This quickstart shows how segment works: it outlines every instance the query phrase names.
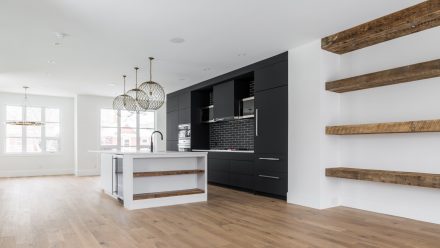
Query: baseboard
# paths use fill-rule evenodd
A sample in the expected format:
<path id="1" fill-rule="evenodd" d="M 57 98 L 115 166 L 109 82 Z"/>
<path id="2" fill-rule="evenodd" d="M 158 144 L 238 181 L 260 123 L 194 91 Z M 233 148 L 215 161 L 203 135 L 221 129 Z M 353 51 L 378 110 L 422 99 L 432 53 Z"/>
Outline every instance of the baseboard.
<path id="1" fill-rule="evenodd" d="M 37 176 L 41 176 L 62 175 L 70 175 L 74 174 L 74 169 L 39 169 L 37 170 L 1 170 L 0 173 L 0 177 L 22 177 Z"/>
<path id="2" fill-rule="evenodd" d="M 77 170 L 75 173 L 76 176 L 99 176 L 100 174 L 100 170 L 96 168 L 94 169 L 85 169 Z"/>

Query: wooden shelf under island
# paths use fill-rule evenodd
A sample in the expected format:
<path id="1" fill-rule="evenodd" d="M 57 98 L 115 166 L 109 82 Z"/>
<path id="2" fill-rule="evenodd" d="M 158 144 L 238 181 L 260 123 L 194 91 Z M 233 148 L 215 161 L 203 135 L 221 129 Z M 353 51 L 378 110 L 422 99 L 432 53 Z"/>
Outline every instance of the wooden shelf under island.
<path id="1" fill-rule="evenodd" d="M 196 194 L 201 194 L 205 192 L 204 190 L 196 188 L 192 189 L 178 190 L 173 191 L 157 192 L 150 193 L 134 194 L 133 196 L 133 200 L 142 200 L 146 199 L 159 198 L 177 196 L 187 195 Z"/>
<path id="2" fill-rule="evenodd" d="M 380 123 L 366 124 L 348 125 L 326 126 L 326 135 L 347 135 L 370 134 L 400 133 L 407 133 L 430 132 L 440 132 L 440 118 L 435 120 L 424 120 L 416 121 L 398 122 Z"/>
<path id="3" fill-rule="evenodd" d="M 355 168 L 338 167 L 336 168 L 326 168 L 326 177 L 332 177 L 348 179 L 360 180 L 378 182 L 396 184 L 415 186 L 425 187 L 432 188 L 440 188 L 440 174 L 423 173 L 413 172 L 392 171 L 382 170 L 363 169 Z"/>
<path id="4" fill-rule="evenodd" d="M 201 174 L 205 172 L 205 171 L 200 169 L 197 169 L 193 170 L 181 170 L 163 171 L 159 171 L 139 172 L 135 172 L 133 173 L 133 177 L 143 177 L 162 176 L 178 175 L 197 174 Z"/>

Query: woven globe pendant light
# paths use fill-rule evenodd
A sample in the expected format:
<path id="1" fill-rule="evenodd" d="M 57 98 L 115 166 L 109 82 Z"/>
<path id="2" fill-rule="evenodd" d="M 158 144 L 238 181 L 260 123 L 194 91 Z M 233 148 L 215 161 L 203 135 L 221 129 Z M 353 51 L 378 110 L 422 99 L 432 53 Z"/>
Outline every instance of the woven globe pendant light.
<path id="1" fill-rule="evenodd" d="M 137 73 L 139 68 L 137 67 L 135 67 L 136 77 L 136 87 L 133 89 L 127 92 L 127 96 L 128 95 L 134 99 L 136 103 L 136 109 L 133 111 L 144 111 L 149 109 L 149 100 L 147 95 L 142 89 L 138 88 L 138 86 Z"/>
<path id="2" fill-rule="evenodd" d="M 163 87 L 159 84 L 153 81 L 152 80 L 152 62 L 154 58 L 153 57 L 149 57 L 150 65 L 150 80 L 143 83 L 139 86 L 139 89 L 143 90 L 147 95 L 149 103 L 149 105 L 148 109 L 151 110 L 156 110 L 158 109 L 164 104 L 165 100 L 165 93 Z"/>
<path id="3" fill-rule="evenodd" d="M 124 84 L 123 90 L 123 94 L 116 97 L 113 102 L 113 109 L 116 110 L 121 110 L 136 111 L 137 109 L 137 104 L 135 100 L 130 96 L 126 94 L 126 75 L 123 75 L 123 86 Z"/>

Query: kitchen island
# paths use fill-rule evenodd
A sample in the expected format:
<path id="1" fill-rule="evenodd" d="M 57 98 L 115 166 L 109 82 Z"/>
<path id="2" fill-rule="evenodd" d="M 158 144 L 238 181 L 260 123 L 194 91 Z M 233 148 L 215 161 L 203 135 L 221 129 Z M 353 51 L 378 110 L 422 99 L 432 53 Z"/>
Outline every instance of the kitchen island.
<path id="1" fill-rule="evenodd" d="M 207 201 L 207 178 L 206 174 L 207 166 L 207 152 L 133 152 L 111 151 L 105 150 L 103 151 L 94 151 L 101 153 L 101 185 L 105 193 L 123 202 L 124 207 L 131 210 L 136 209 L 156 207 L 188 203 Z"/>

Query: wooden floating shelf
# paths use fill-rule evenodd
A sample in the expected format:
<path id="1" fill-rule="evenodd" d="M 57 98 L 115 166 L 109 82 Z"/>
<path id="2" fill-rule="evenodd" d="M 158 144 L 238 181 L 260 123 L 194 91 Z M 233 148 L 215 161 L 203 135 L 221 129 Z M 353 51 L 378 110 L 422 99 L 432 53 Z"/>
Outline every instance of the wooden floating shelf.
<path id="1" fill-rule="evenodd" d="M 440 76 L 440 59 L 430 61 L 396 68 L 349 78 L 328 82 L 326 84 L 326 90 L 334 92 L 341 93 L 365 89 L 384 86 L 397 84 L 419 80 L 431 78 Z"/>
<path id="2" fill-rule="evenodd" d="M 407 35 L 435 27 L 440 25 L 440 0 L 429 0 L 421 3 L 379 18 L 346 30 L 326 37 L 321 40 L 321 45 L 322 49 L 338 54 L 342 54 L 370 46 Z"/>
<path id="3" fill-rule="evenodd" d="M 160 171 L 142 172 L 135 172 L 133 173 L 133 177 L 145 177 L 162 176 L 177 175 L 196 174 L 201 174 L 205 172 L 204 170 L 197 169 L 195 170 L 183 170 L 165 171 Z"/>
<path id="4" fill-rule="evenodd" d="M 194 189 L 178 190 L 174 191 L 156 192 L 152 193 L 134 194 L 133 196 L 133 200 L 139 200 L 150 199 L 167 197 L 178 196 L 186 195 L 199 194 L 204 193 L 204 190 L 203 190 L 196 188 Z"/>
<path id="5" fill-rule="evenodd" d="M 387 183 L 406 185 L 425 187 L 434 188 L 440 188 L 440 174 L 421 173 L 411 172 L 392 171 L 380 170 L 363 169 L 351 168 L 340 167 L 338 168 L 326 168 L 326 176 L 331 177 L 359 180 Z"/>
<path id="6" fill-rule="evenodd" d="M 440 132 L 440 120 L 438 119 L 436 120 L 425 120 L 417 121 L 399 122 L 383 123 L 367 124 L 351 125 L 329 126 L 326 127 L 326 135 L 345 135 L 368 134 L 374 134 L 397 133 L 406 133 L 429 132 Z"/>

